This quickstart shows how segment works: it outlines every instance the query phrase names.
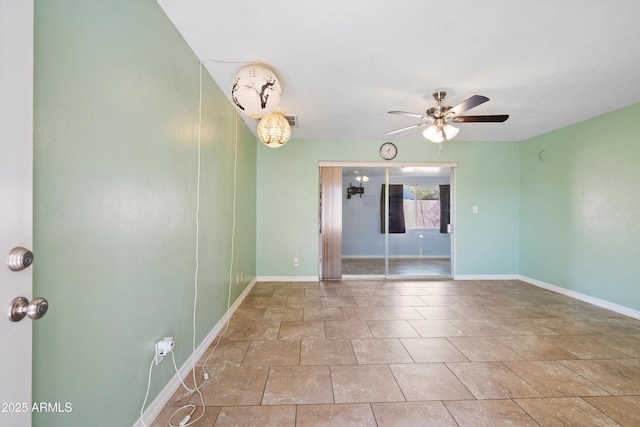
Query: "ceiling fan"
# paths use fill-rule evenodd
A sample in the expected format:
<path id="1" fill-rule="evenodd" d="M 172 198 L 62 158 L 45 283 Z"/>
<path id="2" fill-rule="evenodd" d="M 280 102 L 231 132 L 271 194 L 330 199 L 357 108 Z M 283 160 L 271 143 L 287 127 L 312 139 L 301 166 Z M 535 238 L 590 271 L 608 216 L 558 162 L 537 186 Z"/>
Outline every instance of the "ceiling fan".
<path id="1" fill-rule="evenodd" d="M 425 114 L 414 113 L 402 111 L 389 111 L 390 114 L 395 114 L 419 118 L 425 120 L 425 122 L 384 133 L 387 135 L 431 124 L 423 133 L 426 138 L 435 143 L 440 143 L 446 140 L 452 139 L 458 133 L 459 129 L 451 125 L 451 123 L 472 123 L 503 122 L 507 120 L 510 115 L 485 115 L 465 116 L 459 115 L 490 100 L 489 98 L 479 95 L 474 95 L 453 107 L 447 106 L 442 104 L 446 95 L 445 91 L 438 91 L 433 94 L 434 99 L 438 102 L 437 106 L 427 109 Z"/>

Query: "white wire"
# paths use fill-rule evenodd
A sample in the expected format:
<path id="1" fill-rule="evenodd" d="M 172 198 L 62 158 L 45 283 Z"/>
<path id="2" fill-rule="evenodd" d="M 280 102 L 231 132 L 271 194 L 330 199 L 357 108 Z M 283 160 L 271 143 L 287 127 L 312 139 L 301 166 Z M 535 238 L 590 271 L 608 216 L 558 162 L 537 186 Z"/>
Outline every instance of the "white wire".
<path id="1" fill-rule="evenodd" d="M 203 417 L 205 413 L 205 405 L 202 393 L 200 392 L 200 388 L 208 381 L 206 381 L 198 387 L 194 382 L 194 389 L 189 388 L 184 382 L 178 370 L 175 359 L 174 352 L 171 353 L 174 368 L 179 379 L 182 385 L 187 391 L 196 392 L 198 393 L 202 405 L 203 411 L 198 417 L 192 420 L 190 418 L 195 412 L 197 408 L 196 405 L 190 404 L 184 405 L 173 412 L 169 419 L 169 427 L 185 427 L 189 426 L 193 424 Z M 188 408 L 192 409 L 188 416 L 189 422 L 184 424 L 181 423 L 179 426 L 175 426 L 172 424 L 172 420 L 175 415 L 182 410 Z M 194 368 L 192 372 L 196 369 Z"/>
<path id="2" fill-rule="evenodd" d="M 147 427 L 147 425 L 144 421 L 143 416 L 144 408 L 146 404 L 149 395 L 151 380 L 151 375 L 154 363 L 155 358 L 155 354 L 154 357 L 152 357 L 149 369 L 148 376 L 148 382 L 146 391 L 143 403 L 140 412 L 140 420 L 142 423 L 144 427 Z"/>
<path id="3" fill-rule="evenodd" d="M 237 124 L 238 120 L 238 114 L 235 112 L 235 122 L 234 161 L 233 211 L 232 224 L 231 249 L 231 254 L 229 274 L 228 295 L 225 326 L 218 336 L 218 338 L 214 346 L 205 360 L 201 368 L 208 378 L 208 373 L 206 370 L 206 365 L 218 346 L 222 337 L 228 329 L 230 322 L 230 317 L 229 315 L 231 295 L 233 270 L 235 249 L 236 215 L 237 185 L 238 134 L 238 128 Z"/>
<path id="4" fill-rule="evenodd" d="M 202 120 L 202 70 L 204 61 L 211 61 L 220 63 L 241 64 L 251 64 L 257 62 L 236 62 L 211 59 L 200 60 L 199 70 L 198 130 L 197 135 L 197 173 L 196 196 L 195 229 L 196 227 L 195 250 L 194 295 L 192 324 L 193 328 L 192 345 L 192 376 L 194 384 L 194 389 L 189 388 L 182 379 L 176 365 L 174 353 L 171 352 L 175 371 L 183 387 L 188 391 L 199 393 L 203 411 L 197 418 L 190 420 L 196 409 L 196 405 L 184 405 L 176 410 L 169 419 L 170 427 L 185 427 L 193 424 L 203 417 L 206 409 L 203 397 L 200 390 L 208 381 L 209 376 L 205 366 L 219 345 L 222 336 L 228 329 L 230 322 L 229 311 L 230 307 L 235 248 L 236 217 L 237 183 L 238 137 L 238 114 L 235 112 L 234 173 L 232 230 L 231 241 L 231 255 L 229 273 L 226 319 L 225 326 L 218 336 L 217 342 L 202 365 L 205 381 L 198 387 L 195 372 L 196 326 L 197 310 L 199 261 L 199 227 L 200 205 L 201 165 L 201 142 Z M 171 423 L 174 416 L 180 411 L 187 408 L 193 409 L 188 416 L 190 422 L 176 426 Z M 149 368 L 147 389 L 140 413 L 140 419 L 144 427 L 147 427 L 142 415 L 149 395 L 153 365 L 155 358 L 155 353 Z"/>

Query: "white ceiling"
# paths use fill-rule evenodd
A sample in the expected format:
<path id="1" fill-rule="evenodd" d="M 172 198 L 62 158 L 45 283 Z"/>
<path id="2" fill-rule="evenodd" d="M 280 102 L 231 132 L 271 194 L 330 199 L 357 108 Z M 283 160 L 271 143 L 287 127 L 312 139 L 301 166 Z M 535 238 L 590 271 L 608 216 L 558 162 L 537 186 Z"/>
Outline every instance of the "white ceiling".
<path id="1" fill-rule="evenodd" d="M 246 62 L 259 62 L 269 66 L 278 75 L 282 88 L 281 113 L 297 116 L 298 127 L 293 128 L 293 138 L 359 140 L 422 140 L 421 127 L 385 137 L 385 132 L 418 123 L 419 119 L 387 114 L 390 109 L 422 113 L 435 104 L 431 94 L 439 89 L 447 91 L 446 105 L 454 105 L 475 94 L 488 96 L 490 101 L 464 114 L 511 114 L 505 123 L 462 123 L 456 140 L 479 141 L 519 141 L 640 102 L 640 0 L 268 0 L 157 0 L 160 5 L 228 97 L 233 76 Z M 248 123 L 255 129 L 255 120 L 247 119 Z"/>

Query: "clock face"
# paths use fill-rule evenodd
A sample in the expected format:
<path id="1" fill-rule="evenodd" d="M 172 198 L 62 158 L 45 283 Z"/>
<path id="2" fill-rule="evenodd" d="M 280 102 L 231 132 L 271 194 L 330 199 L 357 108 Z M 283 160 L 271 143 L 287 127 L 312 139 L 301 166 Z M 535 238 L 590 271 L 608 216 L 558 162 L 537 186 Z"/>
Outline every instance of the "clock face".
<path id="1" fill-rule="evenodd" d="M 394 144 L 390 142 L 385 142 L 380 148 L 380 154 L 382 158 L 386 160 L 390 160 L 396 157 L 397 153 L 397 148 Z"/>

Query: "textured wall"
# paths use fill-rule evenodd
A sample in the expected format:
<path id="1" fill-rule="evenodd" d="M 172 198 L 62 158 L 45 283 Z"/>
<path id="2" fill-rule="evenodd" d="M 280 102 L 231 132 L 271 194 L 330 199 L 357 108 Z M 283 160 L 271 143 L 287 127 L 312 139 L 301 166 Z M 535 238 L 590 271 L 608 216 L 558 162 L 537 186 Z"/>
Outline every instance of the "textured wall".
<path id="1" fill-rule="evenodd" d="M 523 275 L 634 309 L 640 309 L 640 293 L 636 284 L 640 273 L 640 223 L 638 215 L 640 204 L 638 165 L 640 150 L 638 139 L 640 132 L 640 105 L 636 105 L 528 140 L 521 144 L 521 211 L 520 270 Z"/>
<path id="2" fill-rule="evenodd" d="M 156 341 L 165 336 L 174 336 L 176 361 L 180 367 L 191 353 L 195 262 L 199 62 L 154 0 L 122 1 L 67 1 L 35 0 L 35 63 L 34 248 L 38 261 L 34 267 L 34 293 L 49 298 L 50 309 L 45 319 L 34 324 L 34 401 L 71 402 L 74 411 L 66 414 L 35 413 L 34 426 L 131 425 L 138 419 L 147 383 L 147 374 Z M 200 256 L 196 344 L 200 342 L 226 311 L 231 257 L 231 237 L 236 121 L 235 110 L 204 71 L 203 80 L 202 171 L 200 217 Z M 236 243 L 231 294 L 233 302 L 255 275 L 255 138 L 238 119 L 238 198 Z M 175 373 L 170 359 L 154 368 L 150 402 Z M 244 270 L 247 280 L 236 286 L 235 274 Z"/>
<path id="3" fill-rule="evenodd" d="M 381 142 L 347 141 L 293 140 L 283 147 L 273 151 L 263 146 L 258 148 L 257 197 L 257 246 L 257 276 L 318 276 L 318 161 L 381 161 L 378 152 Z M 514 143 L 474 143 L 459 141 L 444 144 L 440 156 L 437 145 L 418 140 L 414 142 L 398 142 L 399 155 L 388 165 L 393 166 L 396 161 L 433 162 L 458 162 L 456 177 L 456 201 L 457 211 L 456 236 L 456 273 L 461 275 L 490 274 L 518 274 L 518 189 L 518 145 Z M 293 267 L 292 257 L 299 257 L 300 267 Z M 478 214 L 472 214 L 472 206 L 478 206 Z"/>

